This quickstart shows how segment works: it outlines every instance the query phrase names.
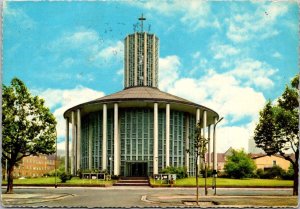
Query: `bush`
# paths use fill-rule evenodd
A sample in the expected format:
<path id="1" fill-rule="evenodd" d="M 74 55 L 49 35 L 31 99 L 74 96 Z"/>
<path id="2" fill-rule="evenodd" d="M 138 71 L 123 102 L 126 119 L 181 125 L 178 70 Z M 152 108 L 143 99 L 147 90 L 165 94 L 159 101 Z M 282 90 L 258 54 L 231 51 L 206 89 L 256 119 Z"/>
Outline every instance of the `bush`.
<path id="1" fill-rule="evenodd" d="M 265 174 L 266 172 L 268 178 L 274 179 L 275 178 L 279 178 L 281 179 L 285 171 L 280 167 L 278 166 L 273 166 L 273 167 L 265 171 Z"/>
<path id="2" fill-rule="evenodd" d="M 288 169 L 288 171 L 283 174 L 282 178 L 286 180 L 293 180 L 294 176 L 294 170 L 292 166 L 291 165 Z"/>
<path id="3" fill-rule="evenodd" d="M 256 168 L 256 166 L 253 160 L 242 150 L 240 151 L 232 150 L 232 155 L 228 157 L 228 159 L 225 164 L 224 169 L 228 176 L 231 178 L 239 179 L 244 178 L 248 178 L 252 176 L 254 171 Z"/>
<path id="4" fill-rule="evenodd" d="M 207 177 L 212 177 L 212 170 L 211 169 L 207 169 Z M 202 172 L 200 172 L 204 178 L 206 173 L 204 168 L 203 170 L 200 171 Z"/>
<path id="5" fill-rule="evenodd" d="M 259 178 L 266 179 L 276 179 L 274 178 L 281 179 L 288 179 L 290 176 L 291 175 L 286 173 L 281 167 L 277 166 L 272 166 L 274 167 L 269 168 L 264 171 L 261 169 L 257 169 L 256 173 Z"/>
<path id="6" fill-rule="evenodd" d="M 187 177 L 187 171 L 186 167 L 177 167 L 169 166 L 165 168 L 161 171 L 161 173 L 170 174 L 176 174 L 176 178 L 179 179 Z"/>
<path id="7" fill-rule="evenodd" d="M 264 173 L 263 169 L 260 168 L 256 170 L 256 174 L 258 178 L 262 178 L 264 174 Z"/>
<path id="8" fill-rule="evenodd" d="M 59 177 L 61 181 L 61 183 L 65 183 L 67 180 L 71 180 L 72 177 L 73 176 L 64 172 L 63 172 L 59 174 Z"/>
<path id="9" fill-rule="evenodd" d="M 229 178 L 229 175 L 228 177 L 227 173 L 219 171 L 217 173 L 217 177 L 220 178 Z"/>

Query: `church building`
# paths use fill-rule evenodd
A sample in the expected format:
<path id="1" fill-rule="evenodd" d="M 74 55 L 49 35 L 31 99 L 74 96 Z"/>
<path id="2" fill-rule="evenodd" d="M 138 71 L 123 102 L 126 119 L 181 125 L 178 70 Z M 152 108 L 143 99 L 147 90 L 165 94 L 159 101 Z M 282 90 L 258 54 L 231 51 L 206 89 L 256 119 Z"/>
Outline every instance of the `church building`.
<path id="1" fill-rule="evenodd" d="M 194 134 L 197 123 L 201 121 L 204 137 L 214 140 L 214 153 L 215 151 L 215 125 L 219 119 L 219 115 L 209 108 L 174 95 L 161 91 L 158 86 L 159 74 L 159 39 L 155 34 L 143 31 L 142 23 L 146 19 L 142 16 L 139 20 L 141 21 L 140 31 L 127 35 L 124 41 L 124 90 L 69 108 L 64 114 L 66 125 L 66 171 L 76 175 L 77 169 L 93 169 L 106 170 L 114 175 L 127 176 L 149 176 L 160 173 L 162 169 L 168 166 L 185 166 L 191 176 L 195 175 L 195 167 Z M 69 151 L 70 139 L 72 139 L 72 147 Z"/>

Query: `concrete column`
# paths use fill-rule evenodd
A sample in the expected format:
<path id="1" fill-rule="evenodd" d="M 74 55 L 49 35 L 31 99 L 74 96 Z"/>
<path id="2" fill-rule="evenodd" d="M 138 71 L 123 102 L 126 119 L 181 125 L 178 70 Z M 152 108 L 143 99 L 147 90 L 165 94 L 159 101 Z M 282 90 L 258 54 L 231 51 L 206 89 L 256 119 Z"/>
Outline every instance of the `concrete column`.
<path id="1" fill-rule="evenodd" d="M 119 146 L 120 148 L 119 144 L 118 129 L 119 131 L 118 122 L 118 103 L 115 103 L 114 106 L 114 175 L 120 175 L 120 158 L 119 151 L 120 153 Z"/>
<path id="2" fill-rule="evenodd" d="M 67 173 L 69 173 L 69 169 L 70 171 L 69 166 L 70 166 L 69 163 L 69 118 L 67 118 L 69 117 L 65 118 L 66 124 L 66 132 L 65 139 L 66 137 L 65 146 L 65 171 Z"/>
<path id="3" fill-rule="evenodd" d="M 77 157 L 76 155 L 77 161 L 77 169 L 80 169 L 81 167 L 81 112 L 79 108 L 77 111 Z M 76 171 L 77 173 L 77 170 Z"/>
<path id="4" fill-rule="evenodd" d="M 155 56 L 156 52 L 155 43 L 156 45 L 155 41 L 156 43 L 155 35 L 153 35 L 152 55 L 152 85 L 150 86 L 155 87 L 157 87 L 155 80 L 156 80 L 155 67 Z"/>
<path id="5" fill-rule="evenodd" d="M 130 75 L 129 70 L 130 72 L 129 65 L 129 37 L 126 37 L 126 67 L 125 65 L 126 72 L 125 70 L 126 76 L 125 87 L 129 87 L 129 77 Z"/>
<path id="6" fill-rule="evenodd" d="M 93 127 L 91 123 L 89 123 L 89 127 L 88 131 L 89 129 L 89 135 L 88 133 L 89 139 L 88 148 L 89 152 L 88 153 L 89 156 L 88 161 L 88 165 L 90 171 L 92 168 L 92 164 L 93 160 L 92 156 L 93 158 L 92 153 L 92 147 L 93 149 L 92 139 L 93 129 L 92 129 Z"/>
<path id="7" fill-rule="evenodd" d="M 137 71 L 138 67 L 138 50 L 137 48 L 138 44 L 137 37 L 137 33 L 135 33 L 135 45 L 134 43 L 135 49 L 135 54 L 134 69 L 134 86 L 137 86 L 138 82 L 138 69 Z"/>
<path id="8" fill-rule="evenodd" d="M 102 133 L 103 136 L 102 141 L 102 170 L 108 169 L 107 168 L 107 105 L 105 104 L 103 104 L 103 119 L 102 130 L 103 128 Z"/>
<path id="9" fill-rule="evenodd" d="M 196 128 L 197 126 L 200 121 L 200 110 L 201 109 L 197 108 L 196 113 Z M 198 167 L 198 173 L 200 170 L 201 160 L 199 155 L 197 161 Z"/>
<path id="10" fill-rule="evenodd" d="M 196 113 L 196 125 L 199 123 L 200 119 L 200 110 L 201 109 L 197 108 Z"/>
<path id="11" fill-rule="evenodd" d="M 211 151 L 210 147 L 211 147 L 210 143 L 210 139 L 211 135 L 210 137 L 210 131 L 211 125 L 209 125 L 208 128 L 208 159 L 207 157 L 208 165 L 208 169 L 210 169 L 211 159 Z"/>
<path id="12" fill-rule="evenodd" d="M 216 144 L 216 124 L 218 120 L 216 116 L 215 118 L 214 126 L 213 137 L 213 170 L 217 170 L 217 159 Z"/>
<path id="13" fill-rule="evenodd" d="M 153 174 L 158 174 L 158 103 L 154 103 L 154 139 L 153 156 Z"/>
<path id="14" fill-rule="evenodd" d="M 144 74 L 143 78 L 144 78 L 143 82 L 144 86 L 147 86 L 147 34 L 145 31 L 144 36 L 144 54 L 143 61 L 144 67 L 143 65 L 144 69 Z"/>
<path id="15" fill-rule="evenodd" d="M 170 155 L 170 104 L 166 104 L 166 167 L 170 165 L 169 163 Z"/>
<path id="16" fill-rule="evenodd" d="M 187 114 L 185 122 L 186 129 L 185 142 L 185 165 L 187 169 L 188 175 L 189 173 L 189 152 L 186 151 L 189 150 L 189 143 L 190 145 L 189 138 L 189 117 Z"/>
<path id="17" fill-rule="evenodd" d="M 206 140 L 207 138 L 207 134 L 206 130 L 207 124 L 207 112 L 205 109 L 203 112 L 203 124 L 202 122 L 203 128 L 203 136 Z M 202 164 L 203 162 L 202 166 L 204 164 L 205 166 L 206 160 L 205 162 L 205 157 L 206 153 L 205 152 L 204 159 L 201 160 L 203 161 Z"/>
<path id="18" fill-rule="evenodd" d="M 71 158 L 71 174 L 74 175 L 75 165 L 76 161 L 75 163 L 75 156 L 76 142 L 75 127 L 75 113 L 73 110 L 71 113 L 72 132 L 72 143 Z"/>

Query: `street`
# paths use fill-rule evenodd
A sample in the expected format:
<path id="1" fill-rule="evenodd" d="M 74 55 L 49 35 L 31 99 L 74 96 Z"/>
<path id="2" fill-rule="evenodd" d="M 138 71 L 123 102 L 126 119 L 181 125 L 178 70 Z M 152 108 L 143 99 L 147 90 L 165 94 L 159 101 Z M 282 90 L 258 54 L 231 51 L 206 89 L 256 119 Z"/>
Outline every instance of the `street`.
<path id="1" fill-rule="evenodd" d="M 33 206 L 40 207 L 44 206 L 53 207 L 132 207 L 136 206 L 138 207 L 161 206 L 162 204 L 149 201 L 151 199 L 153 200 L 168 199 L 170 205 L 179 204 L 174 202 L 177 197 L 188 197 L 190 198 L 195 196 L 196 188 L 161 188 L 139 187 L 111 187 L 105 188 L 63 187 L 56 188 L 46 187 L 32 187 L 28 188 L 22 187 L 14 187 L 15 194 L 9 195 L 4 194 L 2 197 L 5 206 Z M 273 198 L 275 196 L 279 198 L 292 198 L 292 189 L 256 188 L 219 188 L 217 191 L 217 197 L 222 199 L 232 196 L 238 196 L 244 199 L 246 199 L 240 196 L 248 196 L 256 197 L 263 196 Z M 214 199 L 213 192 L 210 188 L 208 195 L 209 195 L 210 199 Z M 200 187 L 200 199 L 203 198 L 204 193 L 204 189 Z M 2 186 L 2 194 L 6 189 Z"/>

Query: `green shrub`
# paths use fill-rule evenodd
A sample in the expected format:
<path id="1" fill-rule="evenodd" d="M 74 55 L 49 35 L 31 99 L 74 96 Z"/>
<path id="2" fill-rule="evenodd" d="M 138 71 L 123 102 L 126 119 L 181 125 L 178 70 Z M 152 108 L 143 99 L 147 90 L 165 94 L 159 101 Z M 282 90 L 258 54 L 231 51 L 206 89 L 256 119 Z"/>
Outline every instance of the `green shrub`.
<path id="1" fill-rule="evenodd" d="M 59 177 L 61 181 L 61 183 L 65 183 L 67 180 L 71 180 L 72 177 L 73 176 L 64 172 L 63 172 L 59 174 Z"/>
<path id="2" fill-rule="evenodd" d="M 220 178 L 229 178 L 229 177 L 226 172 L 222 171 L 217 171 L 217 177 Z"/>
<path id="3" fill-rule="evenodd" d="M 232 150 L 232 155 L 228 157 L 228 158 L 224 166 L 224 169 L 227 175 L 231 178 L 239 179 L 244 178 L 248 178 L 252 176 L 254 171 L 256 168 L 256 166 L 253 160 L 242 150 L 238 151 L 234 150 Z"/>
<path id="4" fill-rule="evenodd" d="M 284 173 L 282 177 L 283 179 L 288 180 L 293 180 L 294 176 L 294 170 L 292 166 L 292 165 L 288 168 L 287 172 Z"/>
<path id="5" fill-rule="evenodd" d="M 161 171 L 161 173 L 170 174 L 176 174 L 176 178 L 179 179 L 187 177 L 187 171 L 186 167 L 179 167 L 169 166 L 165 168 Z"/>
<path id="6" fill-rule="evenodd" d="M 264 173 L 263 169 L 260 168 L 256 170 L 256 174 L 258 178 L 263 178 Z"/>
<path id="7" fill-rule="evenodd" d="M 211 169 L 207 169 L 207 177 L 212 177 L 212 170 Z M 200 172 L 204 178 L 206 173 L 204 168 L 203 170 L 200 171 L 202 172 Z"/>
<path id="8" fill-rule="evenodd" d="M 287 179 L 291 178 L 292 180 L 293 173 L 288 171 L 289 172 L 284 171 L 281 167 L 277 166 L 273 166 L 273 167 L 266 169 L 264 171 L 261 169 L 257 169 L 256 173 L 259 178 L 264 179 L 276 179 L 274 178 L 281 179 Z"/>
<path id="9" fill-rule="evenodd" d="M 281 179 L 285 171 L 280 167 L 276 165 L 277 166 L 274 166 L 271 168 L 265 171 L 267 172 L 264 172 L 268 175 L 266 176 L 272 179 L 277 178 Z"/>

